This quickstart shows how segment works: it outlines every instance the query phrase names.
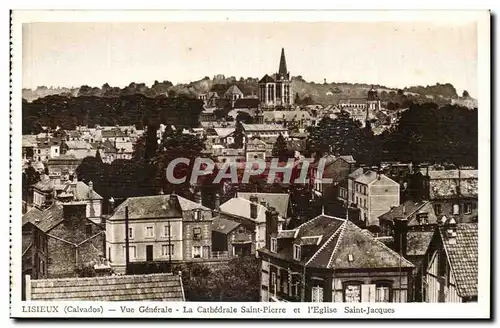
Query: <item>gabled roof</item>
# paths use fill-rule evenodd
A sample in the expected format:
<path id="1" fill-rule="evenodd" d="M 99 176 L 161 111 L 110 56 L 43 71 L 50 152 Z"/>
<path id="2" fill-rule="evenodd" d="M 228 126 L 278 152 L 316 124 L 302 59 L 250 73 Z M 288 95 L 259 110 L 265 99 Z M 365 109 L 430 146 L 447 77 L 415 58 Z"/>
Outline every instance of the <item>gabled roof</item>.
<path id="1" fill-rule="evenodd" d="M 86 278 L 71 278 L 31 280 L 31 290 L 27 291 L 30 295 L 31 301 L 145 301 L 185 301 L 182 283 L 180 275 L 165 274 L 132 275 L 114 276 L 105 276 Z"/>
<path id="2" fill-rule="evenodd" d="M 274 83 L 275 81 L 274 79 L 267 74 L 265 75 L 264 76 L 261 80 L 260 79 L 258 83 Z"/>
<path id="3" fill-rule="evenodd" d="M 65 143 L 69 150 L 70 149 L 85 149 L 89 150 L 93 148 L 92 147 L 87 141 L 81 140 L 76 140 L 74 141 L 65 141 Z"/>
<path id="4" fill-rule="evenodd" d="M 359 168 L 350 173 L 348 177 L 355 180 L 356 179 L 360 176 L 363 175 L 363 168 Z"/>
<path id="5" fill-rule="evenodd" d="M 212 231 L 218 232 L 223 234 L 227 234 L 234 230 L 235 229 L 241 224 L 239 223 L 234 221 L 219 217 L 217 217 L 213 219 L 212 224 Z"/>
<path id="6" fill-rule="evenodd" d="M 109 219 L 110 221 L 117 220 L 125 220 L 125 208 L 128 207 L 129 215 L 130 220 L 136 219 L 157 218 L 182 218 L 182 211 L 178 201 L 174 204 L 170 204 L 169 199 L 169 195 L 154 195 L 156 196 L 132 197 L 128 198 L 121 204 L 117 207 L 113 214 Z M 177 196 L 177 199 L 181 199 L 183 197 Z"/>
<path id="7" fill-rule="evenodd" d="M 57 225 L 64 220 L 63 211 L 63 205 L 58 202 L 54 202 L 51 206 L 43 210 L 36 207 L 32 207 L 28 212 L 23 215 L 22 220 L 22 226 L 29 222 L 37 227 L 44 232 L 48 232 Z"/>
<path id="8" fill-rule="evenodd" d="M 286 218 L 288 217 L 288 211 L 290 198 L 290 194 L 278 193 L 256 193 L 238 192 L 237 197 L 249 200 L 252 195 L 256 196 L 260 201 L 265 201 L 269 207 L 274 207 L 281 217 Z"/>
<path id="9" fill-rule="evenodd" d="M 449 238 L 446 231 L 449 227 L 443 226 L 439 227 L 439 232 L 455 281 L 459 297 L 472 297 L 478 295 L 478 227 L 477 223 L 460 223 L 455 226 L 456 237 Z M 449 241 L 454 238 L 454 242 Z"/>
<path id="10" fill-rule="evenodd" d="M 224 95 L 226 96 L 236 94 L 243 96 L 243 92 L 235 85 L 231 85 L 227 90 Z"/>
<path id="11" fill-rule="evenodd" d="M 407 234 L 407 242 L 406 255 L 411 256 L 421 256 L 425 255 L 431 243 L 434 233 L 433 231 L 427 232 L 429 231 L 409 231 Z"/>
<path id="12" fill-rule="evenodd" d="M 231 128 L 213 128 L 218 137 L 224 138 L 228 136 L 234 132 L 235 130 L 235 128 L 233 127 Z"/>
<path id="13" fill-rule="evenodd" d="M 278 238 L 292 238 L 292 231 L 293 231 L 294 244 L 301 245 L 305 245 L 309 247 L 317 247 L 317 251 L 310 257 L 304 260 L 306 266 L 311 267 L 330 269 L 364 269 L 387 268 L 414 268 L 413 264 L 379 241 L 369 232 L 358 227 L 351 221 L 322 214 L 294 229 L 281 234 Z M 288 260 L 292 260 L 292 250 L 289 246 L 289 243 L 284 242 L 279 253 L 269 253 Z M 307 239 L 315 239 L 312 241 Z"/>
<path id="14" fill-rule="evenodd" d="M 63 192 L 70 193 L 73 195 L 75 201 L 97 200 L 101 200 L 103 199 L 95 190 L 91 190 L 89 186 L 82 181 L 75 182 L 70 182 L 64 186 Z"/>

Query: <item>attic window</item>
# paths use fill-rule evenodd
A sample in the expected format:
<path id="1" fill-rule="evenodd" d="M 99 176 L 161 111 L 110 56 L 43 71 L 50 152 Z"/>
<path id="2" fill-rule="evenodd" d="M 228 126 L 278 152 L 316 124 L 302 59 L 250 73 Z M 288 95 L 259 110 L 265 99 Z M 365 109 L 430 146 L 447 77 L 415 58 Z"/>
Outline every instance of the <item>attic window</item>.
<path id="1" fill-rule="evenodd" d="M 201 219 L 201 214 L 199 209 L 198 209 L 194 211 L 194 219 L 197 220 L 197 221 Z"/>
<path id="2" fill-rule="evenodd" d="M 354 260 L 353 255 L 352 254 L 348 254 L 348 260 L 349 262 L 353 262 Z"/>
<path id="3" fill-rule="evenodd" d="M 277 238 L 271 238 L 271 246 L 270 244 L 271 252 L 272 252 L 276 253 L 277 251 Z"/>

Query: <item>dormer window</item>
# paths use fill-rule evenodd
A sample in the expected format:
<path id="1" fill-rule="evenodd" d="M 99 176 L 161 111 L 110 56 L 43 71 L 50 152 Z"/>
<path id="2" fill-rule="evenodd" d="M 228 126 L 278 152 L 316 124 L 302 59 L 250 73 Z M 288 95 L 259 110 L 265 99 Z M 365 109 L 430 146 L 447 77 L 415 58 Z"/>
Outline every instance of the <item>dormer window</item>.
<path id="1" fill-rule="evenodd" d="M 271 243 L 270 248 L 271 246 L 271 252 L 272 252 L 276 253 L 277 251 L 277 238 L 271 238 Z"/>
<path id="2" fill-rule="evenodd" d="M 199 221 L 201 218 L 201 211 L 198 209 L 194 211 L 194 220 Z"/>
<path id="3" fill-rule="evenodd" d="M 301 246 L 296 244 L 294 244 L 293 249 L 294 250 L 293 255 L 294 260 L 300 261 L 301 259 Z"/>

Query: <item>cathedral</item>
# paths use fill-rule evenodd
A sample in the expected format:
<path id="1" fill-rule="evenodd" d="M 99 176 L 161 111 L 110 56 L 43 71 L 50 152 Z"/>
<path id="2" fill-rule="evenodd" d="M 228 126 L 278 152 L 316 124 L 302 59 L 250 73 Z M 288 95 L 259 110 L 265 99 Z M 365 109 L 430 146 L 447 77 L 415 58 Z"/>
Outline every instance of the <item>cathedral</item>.
<path id="1" fill-rule="evenodd" d="M 282 48 L 278 72 L 275 74 L 274 78 L 266 74 L 259 82 L 259 89 L 258 93 L 261 109 L 275 109 L 280 107 L 285 108 L 290 108 L 293 103 L 293 93 L 291 89 L 290 73 L 287 70 L 284 48 Z"/>

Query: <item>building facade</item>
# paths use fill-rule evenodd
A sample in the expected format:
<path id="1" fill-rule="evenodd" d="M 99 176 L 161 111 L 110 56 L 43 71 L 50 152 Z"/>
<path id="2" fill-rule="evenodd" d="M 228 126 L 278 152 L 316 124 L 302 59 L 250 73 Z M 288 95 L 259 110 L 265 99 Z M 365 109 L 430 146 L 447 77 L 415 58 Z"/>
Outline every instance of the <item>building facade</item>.
<path id="1" fill-rule="evenodd" d="M 284 48 L 282 48 L 278 72 L 276 74 L 274 78 L 266 74 L 258 83 L 258 97 L 260 102 L 261 108 L 268 109 L 272 109 L 277 107 L 290 108 L 293 104 L 293 91 L 291 87 L 290 73 L 287 70 Z"/>

